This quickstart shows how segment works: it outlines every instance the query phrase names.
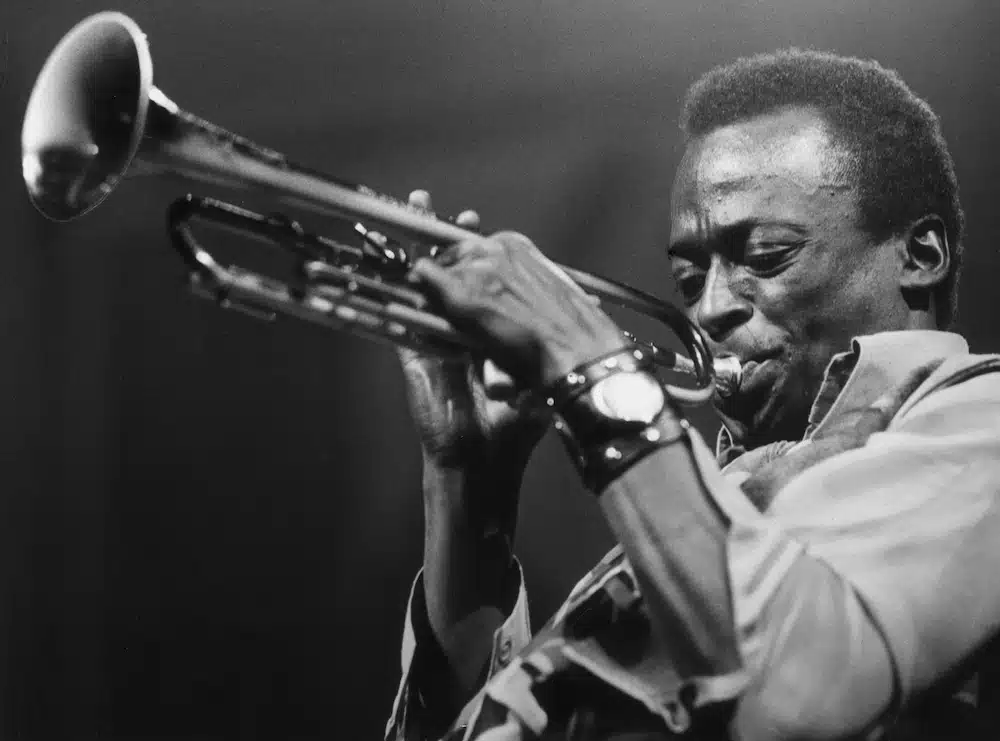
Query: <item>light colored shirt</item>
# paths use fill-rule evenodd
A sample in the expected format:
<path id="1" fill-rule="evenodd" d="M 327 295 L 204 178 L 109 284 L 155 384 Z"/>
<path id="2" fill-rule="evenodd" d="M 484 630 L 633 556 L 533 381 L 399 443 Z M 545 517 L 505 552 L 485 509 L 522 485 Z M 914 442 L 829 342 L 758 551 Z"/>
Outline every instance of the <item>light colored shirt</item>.
<path id="1" fill-rule="evenodd" d="M 706 620 L 729 620 L 721 640 L 733 642 L 740 668 L 695 677 L 705 702 L 732 697 L 743 707 L 735 714 L 743 738 L 781 738 L 807 726 L 821 737 L 876 732 L 902 709 L 955 674 L 969 675 L 968 663 L 1000 627 L 1000 488 L 1000 373 L 962 374 L 992 357 L 971 355 L 963 338 L 944 332 L 906 330 L 856 338 L 850 351 L 833 358 L 815 401 L 805 438 L 747 452 L 720 469 L 715 460 L 730 458 L 731 438 L 721 432 L 714 456 L 697 433 L 691 432 L 691 449 L 705 497 L 718 512 L 718 520 L 701 526 L 696 515 L 683 530 L 675 522 L 689 513 L 663 489 L 672 478 L 668 448 L 645 458 L 602 492 L 601 506 L 621 544 L 578 584 L 553 620 L 559 621 L 596 581 L 623 570 L 637 579 L 652 619 L 677 624 L 678 615 L 696 635 L 699 598 L 709 606 Z M 427 635 L 419 575 L 408 608 L 403 638 L 402 678 L 386 737 L 411 738 L 421 698 L 410 672 L 420 648 L 416 636 Z M 889 424 L 855 448 L 815 456 L 829 431 L 849 427 L 854 419 L 928 363 L 938 365 L 895 411 Z M 487 676 L 497 677 L 531 641 L 526 591 L 522 579 L 512 611 L 496 633 Z M 672 695 L 611 671 L 606 679 L 654 711 Z M 722 558 L 714 574 L 710 555 L 702 572 L 686 553 L 717 537 Z M 726 609 L 713 611 L 708 597 L 722 593 Z M 784 708 L 785 716 L 761 715 L 760 708 Z M 479 701 L 473 701 L 462 714 L 467 721 Z"/>

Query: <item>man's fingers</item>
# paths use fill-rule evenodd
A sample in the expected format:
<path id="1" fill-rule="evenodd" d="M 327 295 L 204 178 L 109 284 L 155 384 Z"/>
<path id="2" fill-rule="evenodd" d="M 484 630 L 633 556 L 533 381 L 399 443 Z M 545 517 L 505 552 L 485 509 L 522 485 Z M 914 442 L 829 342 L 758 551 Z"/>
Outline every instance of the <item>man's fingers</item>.
<path id="1" fill-rule="evenodd" d="M 455 221 L 456 225 L 469 230 L 472 231 L 478 232 L 481 226 L 481 222 L 479 214 L 475 211 L 471 210 L 464 210 L 456 217 Z"/>
<path id="2" fill-rule="evenodd" d="M 537 258 L 549 268 L 552 273 L 572 291 L 577 294 L 587 296 L 590 303 L 595 306 L 600 306 L 600 298 L 591 296 L 565 272 L 561 266 L 543 254 L 530 239 L 521 233 L 510 231 L 503 231 L 493 234 L 491 238 L 514 250 L 532 250 Z"/>
<path id="3" fill-rule="evenodd" d="M 408 204 L 428 211 L 432 211 L 432 200 L 429 191 L 418 189 L 410 192 L 408 199 Z"/>
<path id="4" fill-rule="evenodd" d="M 467 209 L 461 212 L 453 221 L 456 225 L 474 232 L 478 232 L 481 226 L 481 220 L 479 215 L 476 211 Z M 421 189 L 417 189 L 410 192 L 408 199 L 408 205 L 432 212 L 433 210 L 433 204 L 431 195 L 428 191 Z"/>
<path id="5" fill-rule="evenodd" d="M 447 306 L 453 305 L 455 301 L 464 291 L 464 284 L 452 273 L 434 260 L 427 258 L 420 258 L 414 264 L 408 276 L 410 281 L 423 284 L 438 298 Z"/>
<path id="6" fill-rule="evenodd" d="M 485 239 L 470 238 L 461 242 L 457 242 L 444 248 L 434 251 L 430 257 L 441 267 L 451 267 L 466 259 L 485 256 L 489 253 L 490 247 Z"/>

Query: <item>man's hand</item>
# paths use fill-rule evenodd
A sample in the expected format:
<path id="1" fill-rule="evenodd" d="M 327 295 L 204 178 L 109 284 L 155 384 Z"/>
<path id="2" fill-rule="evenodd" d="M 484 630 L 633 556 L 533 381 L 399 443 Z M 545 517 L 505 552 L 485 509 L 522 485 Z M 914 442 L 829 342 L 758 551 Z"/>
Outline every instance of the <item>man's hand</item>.
<path id="1" fill-rule="evenodd" d="M 429 689 L 455 713 L 478 688 L 478 680 L 491 651 L 494 631 L 507 617 L 513 543 L 521 480 L 531 453 L 548 426 L 548 416 L 517 408 L 512 401 L 513 382 L 490 361 L 444 359 L 403 348 L 399 350 L 409 406 L 424 456 L 423 487 L 425 518 L 424 571 L 423 582 L 428 622 L 451 668 L 450 675 L 433 677 L 435 687 Z M 458 226 L 478 231 L 479 216 L 468 210 L 455 219 Z M 431 210 L 431 199 L 425 191 L 414 191 L 409 204 Z"/>
<path id="2" fill-rule="evenodd" d="M 501 232 L 488 237 L 479 237 L 452 245 L 437 257 L 418 260 L 411 272 L 411 279 L 425 286 L 441 303 L 448 319 L 457 326 L 483 341 L 488 354 L 524 388 L 537 388 L 550 383 L 586 361 L 621 348 L 625 344 L 621 331 L 590 297 L 525 237 L 514 232 Z"/>
<path id="3" fill-rule="evenodd" d="M 426 460 L 431 465 L 451 469 L 486 467 L 523 470 L 532 451 L 546 430 L 548 419 L 533 410 L 516 407 L 514 382 L 489 359 L 477 359 L 472 362 L 442 358 L 401 347 L 399 353 L 406 381 L 407 396 L 411 413 Z M 479 215 L 473 211 L 464 211 L 456 219 L 456 224 L 472 231 L 479 229 Z M 409 204 L 431 210 L 431 195 L 420 190 L 411 193 Z"/>

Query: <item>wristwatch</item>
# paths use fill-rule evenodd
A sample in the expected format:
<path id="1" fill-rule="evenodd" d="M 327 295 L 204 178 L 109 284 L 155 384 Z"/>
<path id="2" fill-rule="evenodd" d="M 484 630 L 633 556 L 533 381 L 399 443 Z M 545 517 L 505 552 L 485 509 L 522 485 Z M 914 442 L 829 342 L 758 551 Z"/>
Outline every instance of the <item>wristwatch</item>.
<path id="1" fill-rule="evenodd" d="M 644 371 L 614 373 L 598 381 L 590 388 L 560 410 L 559 416 L 571 435 L 578 441 L 582 443 L 604 439 L 611 439 L 641 431 L 653 423 L 662 413 L 668 402 L 667 396 L 660 383 L 652 374 Z"/>

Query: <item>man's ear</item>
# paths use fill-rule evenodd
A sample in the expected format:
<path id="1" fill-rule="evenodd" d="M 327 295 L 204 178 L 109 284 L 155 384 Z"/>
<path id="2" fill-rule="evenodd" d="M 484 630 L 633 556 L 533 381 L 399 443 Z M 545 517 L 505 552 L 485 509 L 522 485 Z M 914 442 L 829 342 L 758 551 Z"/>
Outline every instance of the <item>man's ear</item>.
<path id="1" fill-rule="evenodd" d="M 902 289 L 910 291 L 917 291 L 931 289 L 944 281 L 949 273 L 951 261 L 951 252 L 943 219 L 935 215 L 929 215 L 917 220 L 905 234 L 904 247 L 905 251 L 900 282 Z"/>

